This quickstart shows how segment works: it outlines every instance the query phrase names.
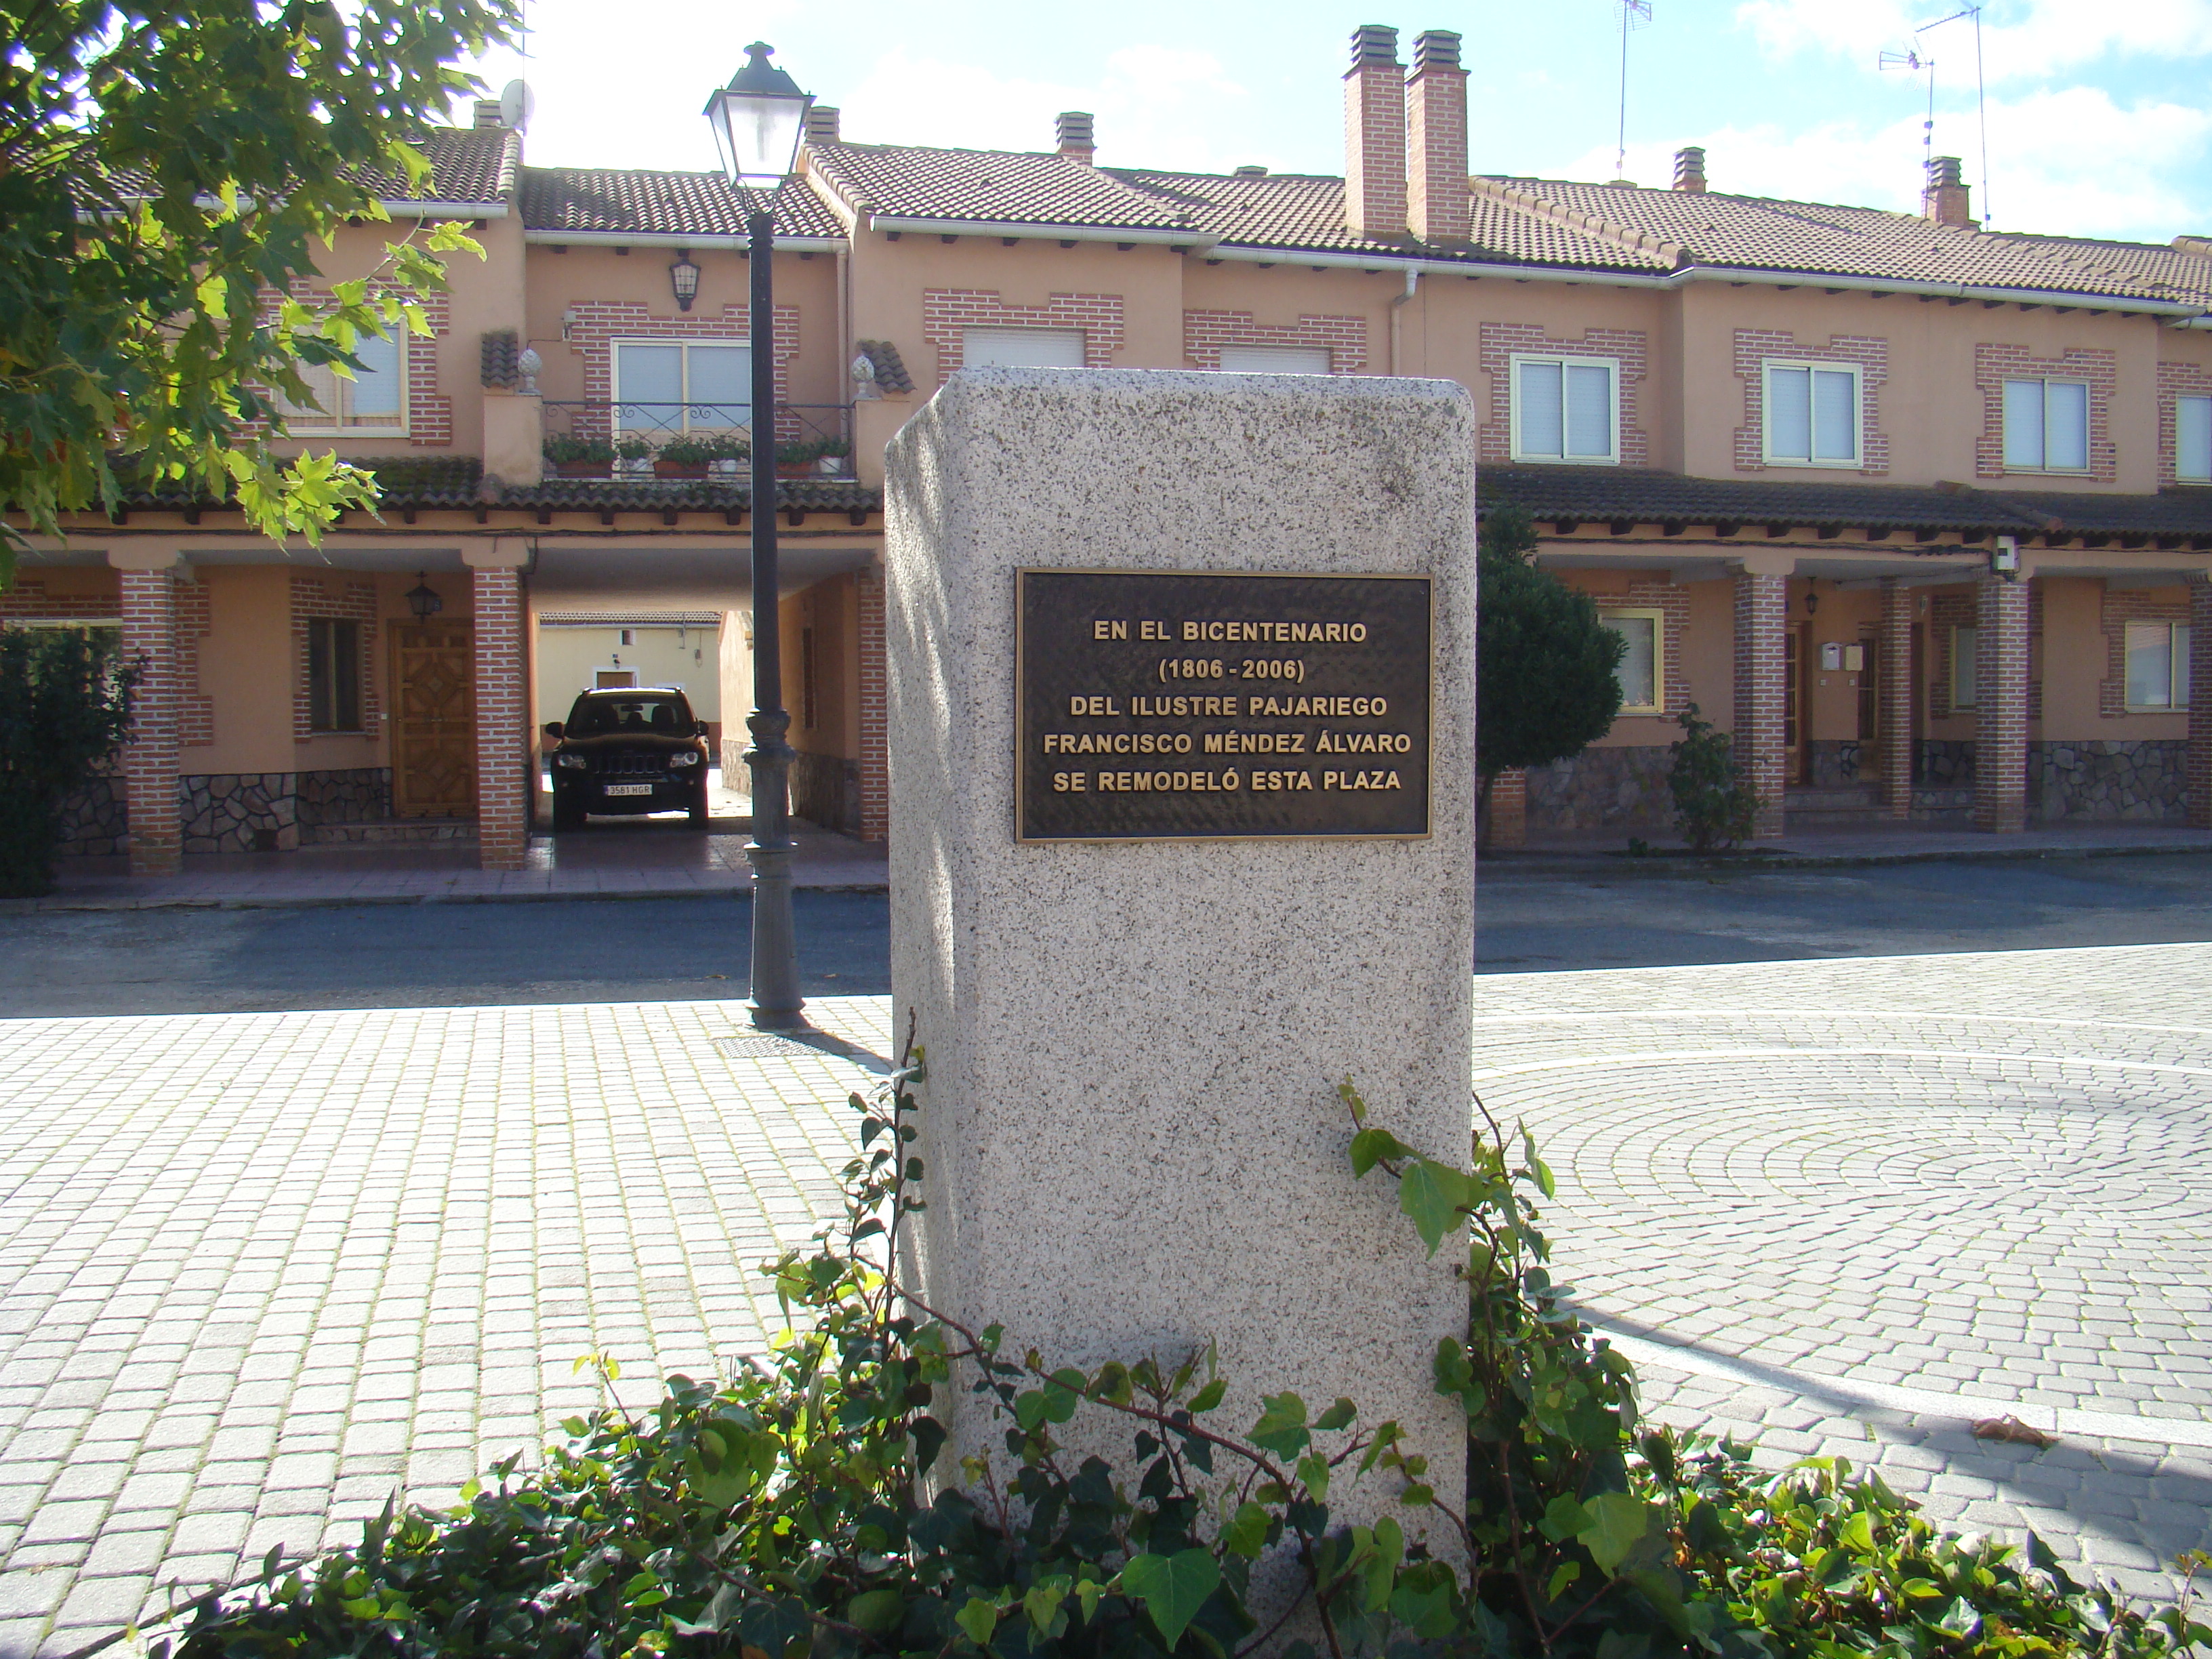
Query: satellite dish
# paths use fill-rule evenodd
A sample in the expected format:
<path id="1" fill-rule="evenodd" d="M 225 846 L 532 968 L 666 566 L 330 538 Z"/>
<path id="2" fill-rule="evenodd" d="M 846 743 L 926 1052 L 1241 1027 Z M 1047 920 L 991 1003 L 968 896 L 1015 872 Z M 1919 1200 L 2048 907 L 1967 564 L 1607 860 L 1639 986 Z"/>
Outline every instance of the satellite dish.
<path id="1" fill-rule="evenodd" d="M 507 83 L 501 94 L 499 106 L 502 125 L 512 130 L 525 130 L 534 112 L 536 103 L 535 95 L 524 80 L 515 79 Z"/>

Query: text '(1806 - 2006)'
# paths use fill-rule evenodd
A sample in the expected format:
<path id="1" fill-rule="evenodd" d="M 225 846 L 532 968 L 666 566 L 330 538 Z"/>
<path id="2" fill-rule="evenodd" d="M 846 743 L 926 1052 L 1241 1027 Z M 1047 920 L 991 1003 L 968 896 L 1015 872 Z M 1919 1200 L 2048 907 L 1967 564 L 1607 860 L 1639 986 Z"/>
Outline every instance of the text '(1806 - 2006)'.
<path id="1" fill-rule="evenodd" d="M 1432 586 L 1425 576 L 1197 574 L 1028 569 L 1018 574 L 1018 838 L 1026 841 L 1264 837 L 1410 837 L 1429 833 Z"/>

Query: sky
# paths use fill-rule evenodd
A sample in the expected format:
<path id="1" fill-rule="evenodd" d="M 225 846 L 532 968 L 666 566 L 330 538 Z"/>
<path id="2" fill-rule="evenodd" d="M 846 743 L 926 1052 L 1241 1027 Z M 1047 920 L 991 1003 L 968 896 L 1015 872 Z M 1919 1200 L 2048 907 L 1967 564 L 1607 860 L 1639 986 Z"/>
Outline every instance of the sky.
<path id="1" fill-rule="evenodd" d="M 1621 0 L 1469 4 L 1425 0 L 1420 10 L 1346 9 L 1301 0 L 1030 4 L 944 0 L 926 8 L 888 0 L 527 0 L 529 58 L 499 52 L 477 67 L 494 89 L 521 74 L 537 95 L 526 155 L 536 165 L 711 168 L 715 156 L 701 108 L 760 38 L 805 89 L 842 110 L 842 135 L 853 142 L 1048 150 L 1056 111 L 1094 112 L 1101 164 L 1216 172 L 1253 162 L 1280 171 L 1342 173 L 1341 83 L 1352 29 L 1364 21 L 1395 23 L 1406 59 L 1420 29 L 1452 28 L 1464 36 L 1474 172 L 1601 180 L 1616 177 L 1622 43 Z M 1628 35 L 1626 178 L 1663 185 L 1676 147 L 1703 144 L 1713 190 L 1917 210 L 1929 79 L 1935 90 L 1934 154 L 1961 156 L 1977 211 L 1996 228 L 2154 240 L 2212 233 L 2212 0 L 1990 0 L 1980 19 L 1980 99 L 1973 20 L 1942 21 L 1954 0 L 1651 0 L 1651 19 Z M 1881 54 L 1913 50 L 1933 70 L 1879 67 Z"/>

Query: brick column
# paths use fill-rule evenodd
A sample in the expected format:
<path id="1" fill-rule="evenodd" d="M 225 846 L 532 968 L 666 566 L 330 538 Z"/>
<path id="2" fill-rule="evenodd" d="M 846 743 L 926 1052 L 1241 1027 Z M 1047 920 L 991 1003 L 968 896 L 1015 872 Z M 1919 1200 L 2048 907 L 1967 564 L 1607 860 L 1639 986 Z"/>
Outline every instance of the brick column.
<path id="1" fill-rule="evenodd" d="M 1734 649 L 1735 712 L 1734 751 L 1762 803 L 1753 830 L 1755 839 L 1772 839 L 1784 834 L 1786 773 L 1784 714 L 1786 693 L 1787 575 L 1743 570 L 1735 575 Z"/>
<path id="2" fill-rule="evenodd" d="M 173 875 L 180 870 L 181 822 L 178 793 L 179 683 L 176 653 L 173 553 L 145 554 L 131 550 L 110 556 L 118 569 L 124 659 L 138 665 L 141 672 L 133 696 L 131 727 L 123 753 L 130 873 L 135 876 Z"/>
<path id="3" fill-rule="evenodd" d="M 1527 781 L 1525 769 L 1508 769 L 1495 774 L 1489 789 L 1486 846 L 1495 848 L 1521 848 L 1526 845 Z"/>
<path id="4" fill-rule="evenodd" d="M 1912 729 L 1911 633 L 1915 595 L 1913 590 L 1892 577 L 1881 580 L 1881 618 L 1878 647 L 1879 701 L 1881 741 L 1881 784 L 1884 816 L 1895 820 L 1906 821 L 1911 816 L 1914 763 Z"/>
<path id="5" fill-rule="evenodd" d="M 880 569 L 870 566 L 857 575 L 860 707 L 859 754 L 860 805 L 860 838 L 867 843 L 887 841 L 889 824 L 886 723 L 887 675 L 884 578 Z"/>
<path id="6" fill-rule="evenodd" d="M 1973 821 L 1978 829 L 1998 834 L 2019 833 L 2026 828 L 2027 742 L 2030 589 L 2026 574 L 2013 580 L 1990 572 L 1978 580 L 1976 669 L 1977 724 Z"/>
<path id="7" fill-rule="evenodd" d="M 471 567 L 472 684 L 480 867 L 489 871 L 519 870 L 526 863 L 531 793 L 526 770 L 528 748 L 523 602 L 519 564 L 491 564 L 472 550 L 465 556 Z"/>
<path id="8" fill-rule="evenodd" d="M 2194 573 L 2189 583 L 2191 609 L 2190 697 L 2188 725 L 2187 786 L 2189 821 L 2193 827 L 2212 830 L 2212 577 Z"/>

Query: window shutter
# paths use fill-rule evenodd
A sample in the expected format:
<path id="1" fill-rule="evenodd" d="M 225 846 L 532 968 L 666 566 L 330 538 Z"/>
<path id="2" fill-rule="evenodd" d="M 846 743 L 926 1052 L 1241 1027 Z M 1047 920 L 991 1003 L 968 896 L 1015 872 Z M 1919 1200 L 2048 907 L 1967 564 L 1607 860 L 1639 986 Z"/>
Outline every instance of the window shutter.
<path id="1" fill-rule="evenodd" d="M 1326 375 L 1332 372 L 1331 355 L 1328 348 L 1224 346 L 1220 352 L 1220 368 L 1224 373 Z"/>
<path id="2" fill-rule="evenodd" d="M 751 354 L 749 346 L 695 344 L 689 345 L 689 417 L 690 425 L 712 428 L 748 427 L 751 424 L 750 397 Z"/>
<path id="3" fill-rule="evenodd" d="M 2191 625 L 2177 623 L 2171 628 L 2173 702 L 2177 708 L 2188 708 L 2192 702 L 2191 657 L 2193 632 Z"/>
<path id="4" fill-rule="evenodd" d="M 2045 466 L 2055 469 L 2085 471 L 2088 468 L 2088 387 L 2082 383 L 2054 381 L 2046 383 L 2045 415 Z"/>
<path id="5" fill-rule="evenodd" d="M 1615 454 L 1613 372 L 1607 364 L 1571 365 L 1565 368 L 1566 404 L 1565 422 L 1565 453 L 1571 458 L 1609 459 Z"/>
<path id="6" fill-rule="evenodd" d="M 1822 370 L 1812 372 L 1814 459 L 1828 461 L 1853 461 L 1857 459 L 1859 417 L 1856 377 L 1849 372 Z"/>
<path id="7" fill-rule="evenodd" d="M 1559 458 L 1564 457 L 1562 366 L 1556 362 L 1522 362 L 1515 410 L 1520 434 L 1519 452 L 1532 456 Z"/>
<path id="8" fill-rule="evenodd" d="M 683 347 L 679 344 L 618 343 L 616 350 L 615 398 L 621 406 L 615 411 L 617 428 L 625 430 L 678 429 L 682 426 L 683 381 Z"/>
<path id="9" fill-rule="evenodd" d="M 1960 626 L 1953 629 L 1953 689 L 1952 702 L 1954 708 L 1971 708 L 1978 706 L 1978 627 Z"/>
<path id="10" fill-rule="evenodd" d="M 1778 368 L 1768 370 L 1768 453 L 1772 459 L 1809 460 L 1813 456 L 1811 372 L 1806 369 Z"/>
<path id="11" fill-rule="evenodd" d="M 1084 333 L 1079 330 L 969 328 L 964 331 L 963 366 L 968 368 L 994 367 L 1030 367 L 1085 368 Z"/>
<path id="12" fill-rule="evenodd" d="M 1603 624 L 1622 636 L 1627 647 L 1615 671 L 1621 691 L 1623 709 L 1648 709 L 1658 707 L 1656 629 L 1651 617 L 1632 616 L 1603 616 Z"/>
<path id="13" fill-rule="evenodd" d="M 2177 478 L 2197 482 L 2212 482 L 2212 398 L 2186 397 L 2177 399 L 2175 409 L 2175 465 Z"/>
<path id="14" fill-rule="evenodd" d="M 399 340 L 394 336 L 363 336 L 356 342 L 355 353 L 362 365 L 348 391 L 352 423 L 375 425 L 398 425 L 402 411 L 402 356 Z"/>
<path id="15" fill-rule="evenodd" d="M 2128 623 L 2125 631 L 2126 671 L 2125 701 L 2130 708 L 2148 708 L 2170 707 L 2173 686 L 2172 630 L 2167 623 Z"/>
<path id="16" fill-rule="evenodd" d="M 2007 380 L 2004 384 L 2004 464 L 2008 468 L 2040 471 L 2045 465 L 2044 383 L 2034 380 Z"/>

